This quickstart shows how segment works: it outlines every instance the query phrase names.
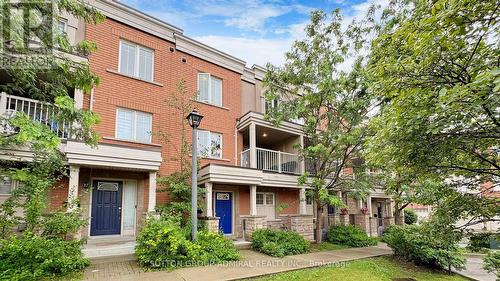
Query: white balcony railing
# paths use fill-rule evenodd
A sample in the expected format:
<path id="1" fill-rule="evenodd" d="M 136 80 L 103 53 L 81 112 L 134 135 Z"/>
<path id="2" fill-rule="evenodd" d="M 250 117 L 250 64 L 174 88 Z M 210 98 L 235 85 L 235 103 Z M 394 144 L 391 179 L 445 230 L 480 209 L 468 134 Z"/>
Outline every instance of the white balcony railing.
<path id="1" fill-rule="evenodd" d="M 288 173 L 299 174 L 299 158 L 297 154 L 283 152 L 260 148 L 256 148 L 257 163 L 256 168 L 261 170 L 272 171 L 282 173 Z M 251 167 L 250 158 L 251 149 L 247 149 L 241 152 L 240 163 L 241 167 Z"/>
<path id="2" fill-rule="evenodd" d="M 65 139 L 69 137 L 70 126 L 66 123 L 56 121 L 56 117 L 60 112 L 59 108 L 52 104 L 35 100 L 17 96 L 9 95 L 5 93 L 0 93 L 0 117 L 5 118 L 12 118 L 19 112 L 23 112 L 31 119 L 35 121 L 46 125 L 61 138 Z M 1 129 L 8 129 L 3 123 Z"/>
<path id="3" fill-rule="evenodd" d="M 241 152 L 240 162 L 240 166 L 242 167 L 246 167 L 247 168 L 251 167 L 250 164 L 250 149 L 247 149 Z"/>

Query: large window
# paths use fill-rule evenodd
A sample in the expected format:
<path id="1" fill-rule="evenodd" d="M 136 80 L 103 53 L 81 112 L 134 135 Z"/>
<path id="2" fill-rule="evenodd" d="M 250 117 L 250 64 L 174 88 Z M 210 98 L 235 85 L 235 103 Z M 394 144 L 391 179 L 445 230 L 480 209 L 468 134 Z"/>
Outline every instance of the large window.
<path id="1" fill-rule="evenodd" d="M 153 81 L 154 57 L 154 51 L 148 48 L 143 47 L 129 42 L 124 41 L 120 41 L 120 49 L 119 68 L 119 72 L 123 74 L 139 78 L 148 81 Z"/>
<path id="2" fill-rule="evenodd" d="M 205 157 L 222 159 L 222 134 L 212 132 L 208 131 L 198 130 L 198 152 L 200 156 Z"/>
<path id="3" fill-rule="evenodd" d="M 122 108 L 117 108 L 116 129 L 116 138 L 119 139 L 130 140 L 140 142 L 149 143 L 151 142 L 152 114 L 128 109 Z"/>
<path id="4" fill-rule="evenodd" d="M 222 80 L 211 75 L 207 73 L 198 73 L 198 93 L 197 100 L 203 102 L 213 104 L 218 106 L 222 106 Z"/>

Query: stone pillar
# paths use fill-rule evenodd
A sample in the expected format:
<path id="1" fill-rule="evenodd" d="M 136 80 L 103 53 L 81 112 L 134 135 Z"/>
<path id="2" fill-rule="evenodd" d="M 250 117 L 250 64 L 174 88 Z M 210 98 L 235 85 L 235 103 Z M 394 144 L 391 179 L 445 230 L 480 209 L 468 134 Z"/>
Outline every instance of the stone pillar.
<path id="1" fill-rule="evenodd" d="M 244 222 L 243 223 L 243 230 L 244 234 L 243 235 L 244 239 L 250 241 L 252 233 L 256 230 L 261 229 L 265 227 L 265 216 L 248 216 L 243 218 Z"/>
<path id="2" fill-rule="evenodd" d="M 286 215 L 288 222 L 285 224 L 289 225 L 289 230 L 299 233 L 302 236 L 307 240 L 309 241 L 313 241 L 314 239 L 314 233 L 313 216 L 309 215 Z"/>
<path id="3" fill-rule="evenodd" d="M 339 217 L 340 226 L 341 225 L 349 225 L 349 214 L 343 215 L 344 214 L 340 214 Z"/>
<path id="4" fill-rule="evenodd" d="M 306 204 L 306 192 L 305 188 L 301 188 L 299 191 L 299 210 L 299 214 L 302 215 L 306 215 L 307 211 Z"/>
<path id="5" fill-rule="evenodd" d="M 213 217 L 213 208 L 212 203 L 213 205 L 212 190 L 212 183 L 205 183 L 205 200 L 206 216 L 210 218 L 211 217 Z M 218 226 L 217 227 L 218 229 Z"/>
<path id="6" fill-rule="evenodd" d="M 148 201 L 148 206 L 147 210 L 149 213 L 154 212 L 155 212 L 156 201 L 156 197 L 157 173 L 156 171 L 152 171 L 150 172 L 149 173 L 149 182 Z"/>
<path id="7" fill-rule="evenodd" d="M 250 188 L 250 215 L 252 216 L 256 216 L 257 214 L 256 200 L 256 196 L 257 186 L 255 185 L 251 185 Z"/>
<path id="8" fill-rule="evenodd" d="M 355 216 L 355 225 L 366 232 L 369 235 L 371 235 L 370 230 L 370 219 L 368 214 L 358 214 L 356 215 Z"/>
<path id="9" fill-rule="evenodd" d="M 77 200 L 78 196 L 79 178 L 79 174 L 80 168 L 79 166 L 72 166 L 71 164 L 70 168 L 69 181 L 68 193 L 67 204 L 67 210 L 68 212 L 73 211 L 77 208 L 78 208 Z"/>
<path id="10" fill-rule="evenodd" d="M 253 168 L 257 168 L 257 159 L 256 140 L 256 127 L 255 123 L 251 123 L 249 127 L 249 134 L 250 154 L 250 167 Z"/>
<path id="11" fill-rule="evenodd" d="M 220 232 L 219 225 L 219 218 L 217 217 L 213 217 L 213 216 L 211 217 L 204 217 L 200 219 L 204 221 L 205 221 L 207 229 L 210 232 L 218 233 Z"/>

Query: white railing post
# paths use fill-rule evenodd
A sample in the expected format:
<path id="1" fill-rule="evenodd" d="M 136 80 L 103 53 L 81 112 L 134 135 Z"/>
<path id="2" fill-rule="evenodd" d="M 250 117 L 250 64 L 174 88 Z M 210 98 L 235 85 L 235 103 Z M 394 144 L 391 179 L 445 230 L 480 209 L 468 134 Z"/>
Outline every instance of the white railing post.
<path id="1" fill-rule="evenodd" d="M 278 151 L 278 172 L 281 173 L 282 173 L 282 169 L 281 164 L 282 161 L 281 160 L 282 155 L 280 151 Z"/>
<path id="2" fill-rule="evenodd" d="M 3 91 L 0 95 L 0 116 L 3 116 L 7 109 L 7 94 L 4 92 Z"/>

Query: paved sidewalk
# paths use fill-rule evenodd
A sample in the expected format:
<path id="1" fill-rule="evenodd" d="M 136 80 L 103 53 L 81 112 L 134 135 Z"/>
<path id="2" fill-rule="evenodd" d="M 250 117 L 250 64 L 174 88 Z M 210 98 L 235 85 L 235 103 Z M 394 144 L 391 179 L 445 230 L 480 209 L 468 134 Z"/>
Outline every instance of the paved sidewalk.
<path id="1" fill-rule="evenodd" d="M 356 248 L 312 253 L 290 256 L 283 258 L 275 258 L 249 250 L 244 250 L 240 251 L 243 257 L 241 261 L 226 264 L 186 268 L 178 269 L 171 272 L 164 271 L 152 272 L 145 272 L 139 267 L 135 261 L 126 258 L 108 258 L 95 261 L 86 271 L 84 276 L 85 280 L 105 280 L 107 281 L 118 280 L 130 281 L 135 280 L 144 280 L 152 281 L 156 280 L 183 281 L 208 281 L 231 280 L 254 277 L 269 274 L 324 265 L 340 265 L 344 262 L 359 259 L 391 254 L 392 250 L 383 244 L 379 244 L 379 246 L 362 248 Z"/>
<path id="2" fill-rule="evenodd" d="M 487 271 L 482 268 L 483 264 L 483 258 L 481 257 L 468 257 L 466 261 L 466 269 L 461 271 L 454 271 L 457 273 L 474 280 L 485 281 L 494 281 L 496 280 L 496 276 L 492 273 L 488 273 Z"/>

